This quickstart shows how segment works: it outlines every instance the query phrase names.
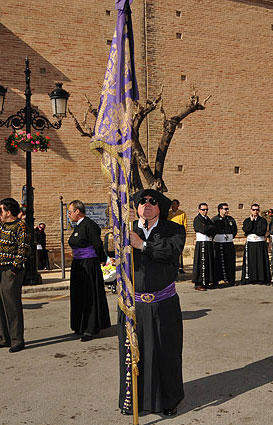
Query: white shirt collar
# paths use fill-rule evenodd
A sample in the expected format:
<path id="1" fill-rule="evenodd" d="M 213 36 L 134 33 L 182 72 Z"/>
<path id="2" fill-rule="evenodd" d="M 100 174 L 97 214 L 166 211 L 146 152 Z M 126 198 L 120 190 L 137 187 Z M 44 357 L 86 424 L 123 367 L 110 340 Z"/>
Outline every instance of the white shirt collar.
<path id="1" fill-rule="evenodd" d="M 157 226 L 159 219 L 157 219 L 157 220 L 152 226 L 149 230 L 146 229 L 140 219 L 139 219 L 138 223 L 138 227 L 142 229 L 144 233 L 146 239 L 148 239 L 148 238 L 150 234 L 154 227 L 155 228 Z"/>
<path id="2" fill-rule="evenodd" d="M 76 223 L 77 226 L 82 222 L 85 217 L 83 217 L 79 219 Z"/>

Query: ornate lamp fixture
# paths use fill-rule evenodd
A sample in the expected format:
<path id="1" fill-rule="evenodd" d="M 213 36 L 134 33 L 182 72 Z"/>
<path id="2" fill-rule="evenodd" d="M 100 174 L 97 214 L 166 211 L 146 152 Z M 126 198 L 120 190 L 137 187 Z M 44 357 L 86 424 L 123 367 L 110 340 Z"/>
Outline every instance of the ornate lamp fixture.
<path id="1" fill-rule="evenodd" d="M 56 83 L 57 88 L 53 90 L 49 96 L 52 102 L 53 114 L 59 121 L 52 123 L 44 116 L 40 115 L 37 109 L 31 107 L 30 101 L 32 93 L 30 87 L 30 77 L 29 60 L 27 56 L 26 61 L 25 75 L 26 73 L 26 89 L 25 94 L 26 100 L 26 104 L 25 108 L 21 109 L 15 114 L 10 116 L 5 120 L 0 120 L 0 126 L 12 127 L 15 130 L 19 130 L 26 126 L 26 132 L 31 132 L 27 127 L 32 127 L 38 131 L 42 131 L 46 128 L 50 128 L 59 129 L 62 124 L 62 120 L 66 115 L 67 102 L 70 95 L 66 90 L 62 89 L 62 83 Z M 2 112 L 7 89 L 0 85 L 0 112 Z"/>
<path id="2" fill-rule="evenodd" d="M 25 66 L 26 83 L 25 96 L 26 102 L 24 107 L 14 114 L 10 116 L 5 120 L 0 120 L 0 126 L 12 127 L 14 131 L 22 130 L 24 128 L 24 133 L 27 137 L 31 138 L 31 129 L 32 127 L 39 132 L 50 128 L 59 129 L 62 124 L 62 120 L 66 115 L 66 110 L 69 93 L 62 88 L 62 83 L 58 83 L 56 89 L 49 95 L 53 105 L 54 103 L 53 115 L 59 121 L 52 123 L 44 116 L 40 115 L 38 109 L 32 108 L 31 103 L 30 75 L 29 60 L 26 56 Z M 33 199 L 32 176 L 31 154 L 31 150 L 27 149 L 22 149 L 26 151 L 26 221 L 31 231 L 31 244 L 32 250 L 31 255 L 26 265 L 26 284 L 36 284 L 41 283 L 41 276 L 37 273 L 36 254 L 36 248 L 34 242 L 34 218 Z M 0 113 L 2 113 L 7 89 L 0 85 Z"/>
<path id="3" fill-rule="evenodd" d="M 50 98 L 52 103 L 52 109 L 53 115 L 54 117 L 61 118 L 66 117 L 67 103 L 68 99 L 70 95 L 67 91 L 62 88 L 63 83 L 56 83 L 56 87 L 49 95 Z"/>

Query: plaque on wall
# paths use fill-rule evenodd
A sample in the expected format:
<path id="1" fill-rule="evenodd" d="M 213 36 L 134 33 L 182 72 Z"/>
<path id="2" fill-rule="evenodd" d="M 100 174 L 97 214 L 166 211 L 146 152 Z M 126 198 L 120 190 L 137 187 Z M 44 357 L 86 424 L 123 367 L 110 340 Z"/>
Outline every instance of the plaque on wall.
<path id="1" fill-rule="evenodd" d="M 109 208 L 108 203 L 90 203 L 85 204 L 85 213 L 87 217 L 88 217 L 97 223 L 101 229 L 109 228 Z M 68 229 L 73 229 L 76 225 L 76 223 L 72 223 L 69 218 L 68 214 L 68 210 L 67 212 L 67 217 Z"/>

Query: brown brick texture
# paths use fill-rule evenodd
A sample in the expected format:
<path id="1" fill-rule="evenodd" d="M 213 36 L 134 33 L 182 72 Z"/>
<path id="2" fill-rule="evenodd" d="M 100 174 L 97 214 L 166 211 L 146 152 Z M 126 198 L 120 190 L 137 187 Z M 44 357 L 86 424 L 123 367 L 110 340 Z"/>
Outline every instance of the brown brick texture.
<path id="1" fill-rule="evenodd" d="M 193 236 L 192 223 L 199 202 L 204 201 L 210 205 L 209 216 L 215 215 L 217 204 L 224 201 L 229 203 L 231 212 L 241 228 L 242 221 L 249 213 L 249 207 L 252 202 L 258 202 L 263 210 L 273 206 L 270 188 L 272 169 L 271 159 L 273 130 L 272 109 L 273 90 L 272 43 L 273 34 L 272 1 L 200 0 L 134 0 L 132 7 L 135 42 L 135 61 L 141 101 L 157 96 L 163 83 L 164 108 L 169 118 L 181 111 L 195 85 L 201 100 L 211 94 L 206 110 L 196 112 L 184 119 L 183 128 L 177 129 L 167 155 L 164 174 L 169 196 L 178 198 L 189 219 L 189 244 Z M 48 96 L 56 82 L 63 81 L 65 89 L 70 92 L 69 107 L 79 119 L 83 118 L 86 107 L 84 95 L 88 96 L 95 108 L 98 104 L 110 46 L 106 42 L 112 38 L 116 21 L 115 0 L 65 0 L 61 2 L 33 0 L 26 2 L 7 0 L 0 7 L 0 84 L 8 88 L 4 113 L 0 118 L 4 119 L 24 106 L 25 74 L 25 56 L 29 56 L 31 71 L 32 103 L 51 120 L 51 107 Z M 60 130 L 46 130 L 45 134 L 50 135 L 52 148 L 46 153 L 32 154 L 33 184 L 35 191 L 35 222 L 44 221 L 47 225 L 48 245 L 50 249 L 60 249 L 59 215 L 59 195 L 63 196 L 65 203 L 77 198 L 87 202 L 108 202 L 108 184 L 101 172 L 99 159 L 89 151 L 88 139 L 81 137 L 75 128 L 71 117 L 66 117 Z M 0 197 L 12 196 L 20 200 L 22 187 L 25 182 L 25 155 L 22 151 L 15 157 L 4 152 L 4 139 L 11 131 L 2 127 L 0 131 Z M 141 136 L 144 148 L 153 164 L 162 127 L 162 114 L 157 109 L 143 125 Z M 241 168 L 239 174 L 233 173 L 236 166 Z M 90 118 L 90 127 L 95 122 Z M 243 210 L 237 207 L 243 203 Z"/>

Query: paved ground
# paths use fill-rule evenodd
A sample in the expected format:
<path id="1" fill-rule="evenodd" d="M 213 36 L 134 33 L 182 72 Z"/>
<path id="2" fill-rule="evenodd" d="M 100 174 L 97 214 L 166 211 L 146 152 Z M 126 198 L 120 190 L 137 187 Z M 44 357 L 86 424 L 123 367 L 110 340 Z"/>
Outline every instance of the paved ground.
<path id="1" fill-rule="evenodd" d="M 86 425 L 133 424 L 133 417 L 123 417 L 117 408 L 118 385 L 118 345 L 116 333 L 116 296 L 108 291 L 107 296 L 111 313 L 112 327 L 100 334 L 98 338 L 83 344 L 69 332 L 69 282 L 61 280 L 60 271 L 43 272 L 43 287 L 24 287 L 24 302 L 26 350 L 19 353 L 10 354 L 7 349 L 1 349 L 0 391 L 0 425 Z M 171 419 L 156 415 L 140 415 L 139 425 L 165 424 L 176 425 L 273 425 L 273 361 L 272 326 L 273 287 L 252 285 L 213 290 L 202 293 L 193 290 L 188 274 L 177 286 L 184 318 L 184 344 L 183 369 L 186 397 L 179 407 L 178 415 Z"/>

